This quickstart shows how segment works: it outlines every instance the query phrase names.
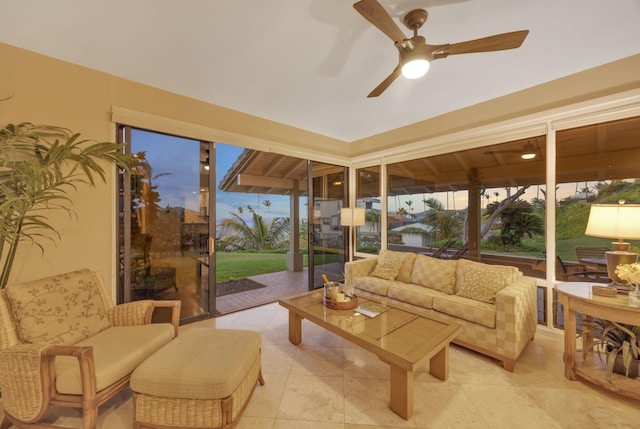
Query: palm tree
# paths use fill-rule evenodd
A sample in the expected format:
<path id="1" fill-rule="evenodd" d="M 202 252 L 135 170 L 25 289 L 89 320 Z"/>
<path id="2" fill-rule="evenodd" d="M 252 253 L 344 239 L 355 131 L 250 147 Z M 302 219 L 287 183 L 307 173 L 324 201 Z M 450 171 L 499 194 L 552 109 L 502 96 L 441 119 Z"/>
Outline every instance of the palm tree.
<path id="1" fill-rule="evenodd" d="M 454 212 L 445 210 L 444 206 L 441 201 L 434 198 L 428 198 L 422 202 L 428 207 L 428 211 L 425 214 L 424 223 L 433 227 L 435 232 L 435 240 L 437 241 L 454 237 L 458 232 L 459 226 L 459 222 Z"/>
<path id="2" fill-rule="evenodd" d="M 544 234 L 544 223 L 543 219 L 536 215 L 532 205 L 528 202 L 521 199 L 511 201 L 503 206 L 500 214 L 501 224 L 501 232 L 500 236 L 501 240 L 504 245 L 519 246 L 524 236 L 540 235 Z M 501 203 L 496 202 L 490 204 L 487 208 L 486 216 L 491 216 L 499 208 Z"/>
<path id="3" fill-rule="evenodd" d="M 263 203 L 264 206 L 267 207 L 269 216 L 270 216 L 270 209 L 271 205 L 272 205 L 270 200 L 265 200 Z"/>
<path id="4" fill-rule="evenodd" d="M 409 200 L 404 203 L 408 206 L 409 210 L 409 212 L 407 212 L 408 216 L 412 218 L 414 217 L 413 212 L 412 214 L 413 210 L 412 206 L 413 202 L 412 200 Z"/>
<path id="5" fill-rule="evenodd" d="M 379 231 L 380 214 L 374 210 L 372 209 L 371 209 L 367 211 L 365 216 L 370 225 L 370 232 Z"/>
<path id="6" fill-rule="evenodd" d="M 272 250 L 285 247 L 288 242 L 290 222 L 289 218 L 279 217 L 272 219 L 267 222 L 248 204 L 247 208 L 252 217 L 252 224 L 250 225 L 242 218 L 240 208 L 235 212 L 231 212 L 231 218 L 225 219 L 219 225 L 223 235 L 218 241 L 220 245 L 227 249 L 238 250 Z"/>

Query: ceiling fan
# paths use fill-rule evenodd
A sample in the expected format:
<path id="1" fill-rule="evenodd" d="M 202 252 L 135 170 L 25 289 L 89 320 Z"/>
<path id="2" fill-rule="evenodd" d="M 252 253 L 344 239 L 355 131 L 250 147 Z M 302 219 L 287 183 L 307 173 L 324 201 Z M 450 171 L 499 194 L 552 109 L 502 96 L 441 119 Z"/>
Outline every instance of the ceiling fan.
<path id="1" fill-rule="evenodd" d="M 361 0 L 353 5 L 357 12 L 391 39 L 399 51 L 400 56 L 398 65 L 387 78 L 382 81 L 367 97 L 377 97 L 389 87 L 401 74 L 408 78 L 413 79 L 423 76 L 428 70 L 431 61 L 452 55 L 513 49 L 520 47 L 530 30 L 524 30 L 500 34 L 453 44 L 429 45 L 423 36 L 418 35 L 418 30 L 426 21 L 428 15 L 425 9 L 416 9 L 409 12 L 405 15 L 403 22 L 413 33 L 413 37 L 407 38 L 383 7 L 377 0 Z"/>
<path id="2" fill-rule="evenodd" d="M 493 150 L 485 152 L 484 151 L 484 155 L 499 154 L 513 153 L 520 154 L 521 159 L 527 160 L 534 159 L 540 151 L 539 148 L 535 147 L 532 143 L 528 142 L 521 149 L 509 150 Z"/>

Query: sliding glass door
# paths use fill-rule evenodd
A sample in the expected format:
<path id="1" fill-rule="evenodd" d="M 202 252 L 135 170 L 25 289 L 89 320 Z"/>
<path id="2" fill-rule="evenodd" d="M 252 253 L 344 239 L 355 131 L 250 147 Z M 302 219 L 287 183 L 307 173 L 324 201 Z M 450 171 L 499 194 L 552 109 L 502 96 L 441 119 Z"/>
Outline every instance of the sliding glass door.
<path id="1" fill-rule="evenodd" d="M 121 138 L 127 142 L 127 149 L 134 157 L 130 173 L 121 183 L 120 214 L 119 218 L 120 244 L 119 261 L 120 269 L 120 288 L 122 301 L 145 299 L 181 299 L 181 320 L 207 317 L 215 307 L 215 279 L 212 254 L 215 247 L 210 233 L 214 228 L 211 217 L 213 203 L 210 158 L 213 144 L 127 127 L 121 127 Z"/>
<path id="2" fill-rule="evenodd" d="M 334 165 L 315 162 L 309 162 L 308 176 L 314 178 L 309 181 L 311 185 L 309 203 L 309 233 L 310 237 L 309 244 L 309 289 L 319 288 L 323 286 L 322 274 L 324 274 L 332 281 L 342 280 L 347 251 L 347 235 L 344 228 L 340 222 L 340 209 L 346 205 L 346 188 L 347 168 Z"/>

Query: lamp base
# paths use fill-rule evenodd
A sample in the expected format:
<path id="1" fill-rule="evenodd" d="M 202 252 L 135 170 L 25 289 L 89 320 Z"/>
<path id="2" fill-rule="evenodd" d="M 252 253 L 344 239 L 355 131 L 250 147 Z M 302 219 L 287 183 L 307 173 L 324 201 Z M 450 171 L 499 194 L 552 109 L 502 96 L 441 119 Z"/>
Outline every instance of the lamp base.
<path id="1" fill-rule="evenodd" d="M 638 258 L 638 254 L 633 252 L 618 250 L 604 252 L 605 253 L 607 264 L 607 270 L 608 276 L 612 281 L 612 286 L 626 286 L 626 283 L 619 278 L 615 272 L 618 265 L 623 264 L 629 264 L 636 263 Z"/>

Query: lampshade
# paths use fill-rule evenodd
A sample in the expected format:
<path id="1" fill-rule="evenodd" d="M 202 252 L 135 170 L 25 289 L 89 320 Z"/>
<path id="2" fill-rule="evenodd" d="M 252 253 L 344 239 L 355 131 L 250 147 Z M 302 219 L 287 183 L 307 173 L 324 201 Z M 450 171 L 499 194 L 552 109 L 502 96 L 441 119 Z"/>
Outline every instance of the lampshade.
<path id="1" fill-rule="evenodd" d="M 361 226 L 365 224 L 365 208 L 341 208 L 341 226 Z"/>
<path id="2" fill-rule="evenodd" d="M 591 205 L 590 214 L 585 233 L 584 235 L 607 238 L 614 238 L 619 241 L 611 243 L 614 250 L 605 252 L 608 277 L 612 280 L 612 285 L 620 285 L 624 283 L 615 272 L 618 265 L 636 263 L 639 254 L 629 251 L 630 244 L 622 241 L 625 239 L 640 239 L 640 205 L 634 204 L 625 205 L 623 199 L 619 205 L 613 205 L 595 204 Z"/>
<path id="3" fill-rule="evenodd" d="M 589 218 L 586 229 L 585 235 L 597 237 L 614 238 L 621 242 L 625 239 L 640 239 L 640 205 L 636 204 L 620 204 L 616 205 L 594 204 L 591 207 Z"/>

